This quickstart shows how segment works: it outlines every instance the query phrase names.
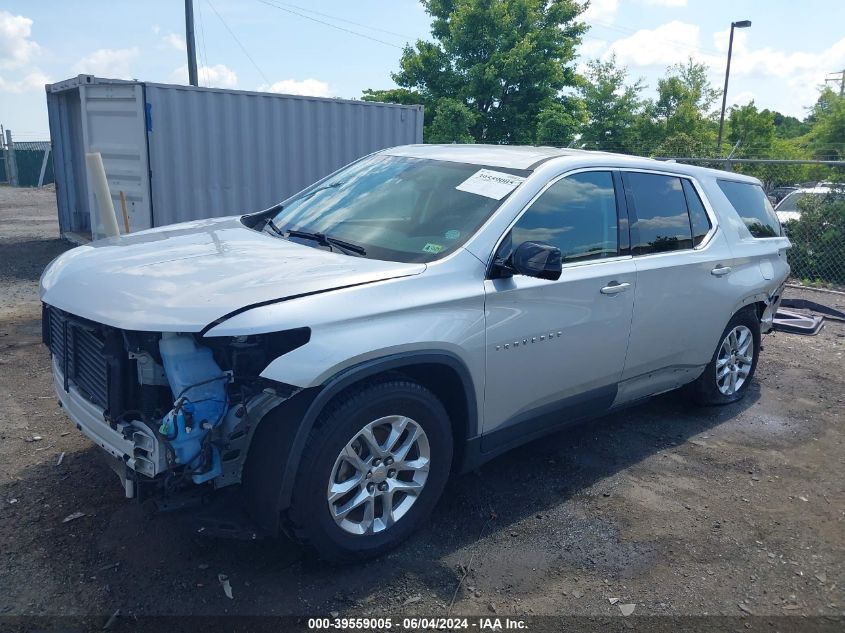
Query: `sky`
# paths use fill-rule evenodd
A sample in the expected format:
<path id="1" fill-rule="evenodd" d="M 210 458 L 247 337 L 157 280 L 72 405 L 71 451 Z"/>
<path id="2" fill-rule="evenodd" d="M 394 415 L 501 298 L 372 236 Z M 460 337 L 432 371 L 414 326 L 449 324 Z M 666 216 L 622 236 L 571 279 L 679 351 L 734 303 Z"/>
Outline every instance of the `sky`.
<path id="1" fill-rule="evenodd" d="M 830 0 L 797 3 L 792 0 L 593 0 L 581 18 L 591 26 L 579 49 L 578 64 L 615 54 L 618 62 L 628 66 L 632 78 L 641 77 L 648 87 L 644 94 L 650 97 L 666 67 L 692 56 L 708 66 L 712 83 L 719 88 L 723 83 L 730 21 L 752 20 L 752 28 L 736 30 L 728 105 L 750 102 L 803 119 L 826 78 L 845 67 L 845 2 Z M 194 0 L 200 85 L 357 99 L 365 88 L 390 88 L 404 44 L 430 37 L 430 18 L 415 0 Z M 4 0 L 0 4 L 0 123 L 14 132 L 17 140 L 49 139 L 44 84 L 84 73 L 105 77 L 187 84 L 183 4 L 182 0 Z"/>

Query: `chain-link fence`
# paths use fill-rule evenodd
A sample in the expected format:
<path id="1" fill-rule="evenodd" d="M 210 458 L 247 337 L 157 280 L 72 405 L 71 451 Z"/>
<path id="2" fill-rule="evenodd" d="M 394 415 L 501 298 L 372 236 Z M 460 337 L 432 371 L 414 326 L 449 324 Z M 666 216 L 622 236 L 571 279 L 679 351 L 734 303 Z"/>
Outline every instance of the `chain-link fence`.
<path id="1" fill-rule="evenodd" d="M 685 162 L 754 176 L 760 179 L 793 246 L 788 254 L 793 280 L 808 285 L 841 289 L 845 289 L 845 161 L 673 158 L 679 162 Z"/>

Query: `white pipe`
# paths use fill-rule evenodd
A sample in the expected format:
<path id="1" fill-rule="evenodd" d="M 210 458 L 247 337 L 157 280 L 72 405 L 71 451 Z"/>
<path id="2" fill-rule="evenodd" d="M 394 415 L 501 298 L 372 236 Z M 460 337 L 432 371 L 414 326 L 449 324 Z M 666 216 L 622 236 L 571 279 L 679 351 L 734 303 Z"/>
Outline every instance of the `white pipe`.
<path id="1" fill-rule="evenodd" d="M 93 153 L 86 153 L 86 163 L 90 182 L 92 186 L 97 203 L 99 223 L 103 233 L 91 235 L 96 239 L 102 237 L 116 237 L 120 235 L 114 208 L 101 155 L 98 151 Z M 92 225 L 92 234 L 95 229 Z"/>

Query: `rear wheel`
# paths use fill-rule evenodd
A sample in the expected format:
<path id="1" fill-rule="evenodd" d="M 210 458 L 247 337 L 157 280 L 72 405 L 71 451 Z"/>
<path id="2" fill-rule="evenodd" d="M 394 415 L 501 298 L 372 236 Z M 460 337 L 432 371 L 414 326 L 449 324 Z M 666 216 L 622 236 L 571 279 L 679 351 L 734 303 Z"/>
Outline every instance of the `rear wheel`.
<path id="1" fill-rule="evenodd" d="M 723 332 L 718 346 L 711 360 L 700 377 L 689 386 L 691 391 L 698 403 L 710 405 L 731 403 L 740 400 L 746 393 L 757 366 L 761 338 L 759 321 L 753 310 L 747 309 L 734 315 Z"/>
<path id="2" fill-rule="evenodd" d="M 297 476 L 288 519 L 295 537 L 315 549 L 322 558 L 339 561 L 377 556 L 401 542 L 430 514 L 448 479 L 452 456 L 451 426 L 443 406 L 433 394 L 419 384 L 403 380 L 394 380 L 359 388 L 342 396 L 320 419 L 308 440 Z"/>

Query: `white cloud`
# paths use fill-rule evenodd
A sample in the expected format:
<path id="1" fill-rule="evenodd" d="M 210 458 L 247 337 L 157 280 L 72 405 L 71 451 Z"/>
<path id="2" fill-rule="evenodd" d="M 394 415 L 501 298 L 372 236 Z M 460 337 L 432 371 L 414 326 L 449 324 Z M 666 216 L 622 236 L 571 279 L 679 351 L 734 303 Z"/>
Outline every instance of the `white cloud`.
<path id="1" fill-rule="evenodd" d="M 39 45 L 30 38 L 33 20 L 20 15 L 14 15 L 6 11 L 0 11 L 0 68 L 7 69 L 17 69 L 27 65 L 40 50 Z"/>
<path id="2" fill-rule="evenodd" d="M 51 78 L 39 70 L 35 70 L 25 75 L 22 79 L 15 81 L 6 80 L 0 76 L 0 92 L 15 93 L 21 93 L 38 90 L 43 91 L 45 84 L 52 82 Z"/>
<path id="3" fill-rule="evenodd" d="M 198 66 L 198 76 L 199 84 L 204 87 L 233 88 L 237 85 L 238 80 L 237 75 L 234 71 L 223 64 L 218 64 L 211 66 Z M 171 82 L 182 84 L 188 84 L 189 79 L 187 63 L 176 69 L 171 75 Z"/>
<path id="4" fill-rule="evenodd" d="M 607 48 L 609 44 L 606 40 L 598 39 L 590 39 L 583 41 L 578 50 L 578 51 L 582 58 L 594 58 L 598 56 Z"/>
<path id="5" fill-rule="evenodd" d="M 166 44 L 171 48 L 184 52 L 187 47 L 185 39 L 179 35 L 171 32 L 165 35 L 161 38 L 165 44 Z"/>
<path id="6" fill-rule="evenodd" d="M 728 95 L 729 105 L 743 106 L 748 104 L 756 98 L 753 92 L 748 90 L 746 90 L 739 93 L 734 96 Z"/>
<path id="7" fill-rule="evenodd" d="M 312 78 L 308 78 L 300 81 L 292 79 L 288 79 L 275 82 L 272 84 L 263 84 L 258 87 L 258 91 L 262 91 L 286 94 L 322 97 L 330 97 L 334 96 L 332 91 L 328 83 Z"/>
<path id="8" fill-rule="evenodd" d="M 118 49 L 99 49 L 80 59 L 73 67 L 74 73 L 85 74 L 91 74 L 107 78 L 132 79 L 131 65 L 140 55 L 140 50 L 136 47 Z"/>
<path id="9" fill-rule="evenodd" d="M 653 6 L 669 7 L 670 8 L 683 7 L 687 6 L 687 0 L 645 0 L 645 4 Z"/>
<path id="10" fill-rule="evenodd" d="M 696 25 L 674 20 L 653 29 L 641 29 L 628 37 L 613 42 L 603 57 L 608 57 L 615 53 L 619 62 L 624 65 L 637 66 L 666 66 L 685 61 L 691 55 L 696 56 L 699 43 L 700 28 Z"/>
<path id="11" fill-rule="evenodd" d="M 618 9 L 619 4 L 619 0 L 590 0 L 589 5 L 585 11 L 578 17 L 588 22 L 595 20 L 603 20 L 612 21 Z"/>

